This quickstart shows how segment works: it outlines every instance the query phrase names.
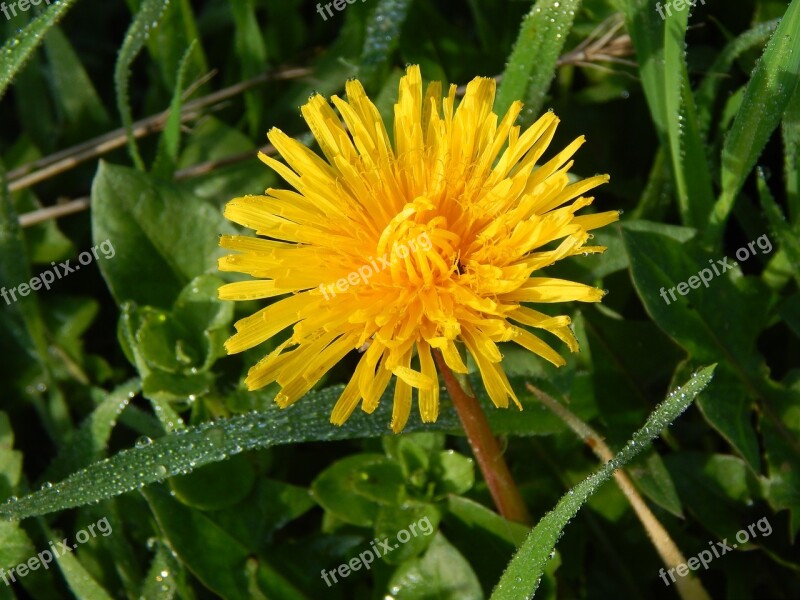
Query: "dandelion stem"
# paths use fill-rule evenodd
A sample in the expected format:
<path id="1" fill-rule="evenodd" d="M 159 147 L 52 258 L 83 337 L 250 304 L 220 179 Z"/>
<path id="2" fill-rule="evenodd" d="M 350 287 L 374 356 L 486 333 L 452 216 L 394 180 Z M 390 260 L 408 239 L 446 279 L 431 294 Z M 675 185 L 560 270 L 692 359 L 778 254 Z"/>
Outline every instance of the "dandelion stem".
<path id="1" fill-rule="evenodd" d="M 437 365 L 464 429 L 474 454 L 496 506 L 502 516 L 511 521 L 530 524 L 530 517 L 517 485 L 510 472 L 497 439 L 492 432 L 487 419 L 480 405 L 474 396 L 467 393 L 451 369 L 447 365 L 438 350 L 434 355 Z"/>

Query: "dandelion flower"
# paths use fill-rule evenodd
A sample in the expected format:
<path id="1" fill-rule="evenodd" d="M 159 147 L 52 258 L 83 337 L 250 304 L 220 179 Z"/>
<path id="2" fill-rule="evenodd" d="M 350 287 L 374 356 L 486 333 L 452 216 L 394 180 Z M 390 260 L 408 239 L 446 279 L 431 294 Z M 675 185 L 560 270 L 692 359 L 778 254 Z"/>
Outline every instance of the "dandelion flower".
<path id="1" fill-rule="evenodd" d="M 457 108 L 454 85 L 443 98 L 441 83 L 432 81 L 424 91 L 419 67 L 411 65 L 400 81 L 392 141 L 378 111 L 356 79 L 346 82 L 346 100 L 333 95 L 332 106 L 321 95 L 313 95 L 301 110 L 325 158 L 275 128 L 267 136 L 286 164 L 263 154 L 259 157 L 295 190 L 267 189 L 264 195 L 236 198 L 227 204 L 224 216 L 264 237 L 222 236 L 221 246 L 236 253 L 220 258 L 219 269 L 247 273 L 256 279 L 224 285 L 218 295 L 225 300 L 250 300 L 286 296 L 236 323 L 236 333 L 225 343 L 228 354 L 249 350 L 292 326 L 291 335 L 249 370 L 245 383 L 251 391 L 276 381 L 281 388 L 275 400 L 283 408 L 298 400 L 350 351 L 361 350 L 360 360 L 333 411 L 330 421 L 342 425 L 358 405 L 370 414 L 394 377 L 392 430 L 402 431 L 412 409 L 412 391 L 416 389 L 421 420 L 435 422 L 439 408 L 439 387 L 433 352 L 440 352 L 446 365 L 454 372 L 467 373 L 460 346 L 472 356 L 491 400 L 498 407 L 521 406 L 502 368 L 499 342 L 513 342 L 560 367 L 565 359 L 531 330 L 555 335 L 573 352 L 579 348 L 566 316 L 549 317 L 526 304 L 601 300 L 604 291 L 583 284 L 534 274 L 568 256 L 605 251 L 604 247 L 588 246 L 589 231 L 618 220 L 618 211 L 575 216 L 594 199 L 581 195 L 609 180 L 605 174 L 570 183 L 571 157 L 584 142 L 582 136 L 535 169 L 552 139 L 559 120 L 549 111 L 523 133 L 514 123 L 523 106 L 516 101 L 501 120 L 493 111 L 495 80 L 481 77 L 472 80 Z"/>

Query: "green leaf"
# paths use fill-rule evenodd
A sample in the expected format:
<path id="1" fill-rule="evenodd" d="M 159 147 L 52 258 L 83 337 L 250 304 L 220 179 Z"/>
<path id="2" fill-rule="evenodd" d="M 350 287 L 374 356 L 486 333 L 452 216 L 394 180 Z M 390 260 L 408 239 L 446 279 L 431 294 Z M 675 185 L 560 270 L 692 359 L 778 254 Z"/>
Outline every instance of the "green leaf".
<path id="1" fill-rule="evenodd" d="M 255 481 L 254 469 L 244 456 L 239 455 L 231 458 L 223 463 L 212 463 L 186 475 L 170 478 L 169 484 L 174 495 L 179 501 L 188 506 L 206 511 L 222 509 L 237 504 L 251 492 Z"/>
<path id="2" fill-rule="evenodd" d="M 402 498 L 404 481 L 400 467 L 380 454 L 357 454 L 337 461 L 320 474 L 311 485 L 312 494 L 321 506 L 341 520 L 354 525 L 367 527 L 373 525 L 379 509 L 379 503 L 398 504 Z"/>
<path id="3" fill-rule="evenodd" d="M 207 588 L 225 598 L 244 599 L 250 598 L 247 568 L 252 556 L 249 550 L 203 513 L 183 506 L 177 502 L 161 487 L 148 489 L 144 494 L 171 549 L 176 553 L 183 563 Z M 271 596 L 292 600 L 305 598 L 290 583 L 276 573 L 270 573 L 270 578 L 275 584 L 274 589 L 264 590 Z M 263 559 L 258 559 L 259 569 L 271 570 Z"/>
<path id="4" fill-rule="evenodd" d="M 420 554 L 432 543 L 441 518 L 441 512 L 435 505 L 424 503 L 406 503 L 396 506 L 382 506 L 375 522 L 374 536 L 380 540 L 387 539 L 393 542 L 393 552 L 384 554 L 381 558 L 389 564 L 400 564 L 411 558 Z M 398 538 L 401 532 L 406 532 L 401 535 L 408 540 L 406 542 Z"/>
<path id="5" fill-rule="evenodd" d="M 1 99 L 16 75 L 35 50 L 43 41 L 46 34 L 64 15 L 72 6 L 76 0 L 61 0 L 54 3 L 16 34 L 5 42 L 0 50 L 0 97 Z"/>
<path id="6" fill-rule="evenodd" d="M 101 163 L 92 186 L 92 219 L 94 240 L 111 240 L 116 252 L 114 258 L 97 263 L 113 296 L 119 304 L 128 301 L 169 309 L 182 289 L 194 278 L 204 273 L 216 271 L 216 258 L 222 254 L 217 243 L 220 232 L 232 234 L 237 231 L 210 205 L 166 182 L 157 181 L 132 169 Z"/>
<path id="7" fill-rule="evenodd" d="M 782 124 L 782 134 L 784 142 L 784 166 L 786 185 L 788 210 L 790 222 L 797 226 L 800 222 L 800 87 L 798 87 L 789 103 Z"/>
<path id="8" fill-rule="evenodd" d="M 431 467 L 433 479 L 437 482 L 436 490 L 437 494 L 464 494 L 473 487 L 475 480 L 475 474 L 474 461 L 452 450 L 447 450 L 434 454 Z"/>
<path id="9" fill-rule="evenodd" d="M 768 304 L 765 300 L 766 292 L 761 284 L 752 278 L 732 278 L 726 273 L 715 274 L 708 262 L 717 265 L 711 255 L 674 241 L 663 235 L 626 228 L 622 232 L 629 258 L 634 285 L 648 313 L 659 327 L 687 351 L 695 363 L 722 362 L 714 383 L 715 393 L 710 393 L 699 402 L 699 407 L 708 420 L 757 471 L 760 463 L 756 434 L 750 422 L 752 396 L 759 395 L 762 384 L 761 366 L 763 359 L 757 351 L 755 341 L 766 323 Z M 704 268 L 709 287 L 702 286 L 698 277 L 693 281 L 699 289 L 689 288 L 685 297 L 675 292 L 678 282 L 684 282 L 697 275 Z M 671 289 L 677 300 L 672 302 L 670 295 Z"/>
<path id="10" fill-rule="evenodd" d="M 396 570 L 391 578 L 387 587 L 392 590 L 392 597 L 398 600 L 426 600 L 433 598 L 440 600 L 482 600 L 484 596 L 478 579 L 470 565 L 460 552 L 446 540 L 441 533 L 437 533 L 425 554 L 420 558 L 409 561 Z"/>
<path id="11" fill-rule="evenodd" d="M 114 78 L 117 100 L 117 105 L 127 136 L 129 152 L 138 170 L 145 171 L 145 166 L 134 138 L 132 128 L 133 120 L 129 94 L 129 79 L 131 66 L 146 42 L 151 32 L 158 24 L 170 0 L 143 0 L 139 11 L 128 29 L 118 55 L 114 73 Z"/>
<path id="12" fill-rule="evenodd" d="M 645 460 L 638 460 L 626 470 L 643 492 L 656 504 L 680 518 L 684 518 L 681 502 L 676 489 L 675 484 L 660 455 L 656 451 L 648 452 Z"/>
<path id="13" fill-rule="evenodd" d="M 575 14 L 581 4 L 580 0 L 537 0 L 529 13 L 523 19 L 515 46 L 508 60 L 498 92 L 494 111 L 503 116 L 514 101 L 524 99 L 526 106 L 522 115 L 523 122 L 530 123 L 540 112 L 556 71 L 556 64 L 572 26 Z"/>
<path id="14" fill-rule="evenodd" d="M 706 235 L 707 239 L 714 241 L 718 239 L 741 189 L 772 134 L 779 124 L 800 79 L 800 52 L 796 51 L 796 33 L 800 28 L 800 0 L 792 0 L 786 12 L 758 64 L 747 86 L 741 108 L 727 137 L 722 151 L 721 194 L 714 208 Z"/>
<path id="15" fill-rule="evenodd" d="M 548 562 L 565 527 L 574 517 L 589 497 L 619 469 L 650 444 L 673 421 L 681 415 L 712 379 L 715 365 L 700 370 L 682 387 L 670 393 L 665 401 L 656 407 L 643 427 L 636 432 L 622 451 L 595 473 L 577 485 L 564 495 L 555 508 L 541 519 L 508 566 L 492 595 L 492 600 L 515 600 L 532 597 L 535 593 Z"/>
<path id="16" fill-rule="evenodd" d="M 524 541 L 530 531 L 529 527 L 509 521 L 485 506 L 467 498 L 451 495 L 447 500 L 448 510 L 445 514 L 443 521 L 448 537 L 461 551 L 472 566 L 488 593 L 491 588 L 488 583 L 492 585 L 499 579 L 515 551 Z"/>

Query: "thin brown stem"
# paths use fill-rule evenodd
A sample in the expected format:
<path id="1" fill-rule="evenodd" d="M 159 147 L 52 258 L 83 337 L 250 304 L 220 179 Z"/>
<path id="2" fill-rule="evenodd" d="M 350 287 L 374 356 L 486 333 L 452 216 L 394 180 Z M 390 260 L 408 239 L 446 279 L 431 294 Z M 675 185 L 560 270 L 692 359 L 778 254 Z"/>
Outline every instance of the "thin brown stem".
<path id="1" fill-rule="evenodd" d="M 508 520 L 530 525 L 530 517 L 517 485 L 508 468 L 499 444 L 477 399 L 466 392 L 453 372 L 447 365 L 440 353 L 436 350 L 434 357 L 447 389 L 493 499 L 501 515 Z"/>
<path id="2" fill-rule="evenodd" d="M 627 474 L 620 469 L 613 473 L 617 484 L 630 503 L 666 567 L 674 573 L 676 567 L 687 562 L 680 550 L 638 492 Z M 574 431 L 592 450 L 601 461 L 608 462 L 614 458 L 613 452 L 593 429 L 560 403 L 541 390 L 528 383 L 527 388 L 550 410 Z M 676 578 L 676 588 L 680 597 L 684 600 L 710 600 L 710 597 L 698 579 L 690 575 Z"/>

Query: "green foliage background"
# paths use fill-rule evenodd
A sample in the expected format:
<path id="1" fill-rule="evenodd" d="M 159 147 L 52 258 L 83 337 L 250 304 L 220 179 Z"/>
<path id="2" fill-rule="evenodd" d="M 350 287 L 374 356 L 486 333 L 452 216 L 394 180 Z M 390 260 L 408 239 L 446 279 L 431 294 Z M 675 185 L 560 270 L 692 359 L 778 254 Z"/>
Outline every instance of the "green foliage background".
<path id="1" fill-rule="evenodd" d="M 364 0 L 322 20 L 315 3 L 301 0 L 60 0 L 0 19 L 0 286 L 10 289 L 108 239 L 115 250 L 52 286 L 9 303 L 0 300 L 0 497 L 9 499 L 0 509 L 0 567 L 7 570 L 105 516 L 114 534 L 93 538 L 53 565 L 0 588 L 1 598 L 385 598 L 407 599 L 548 598 L 671 598 L 677 593 L 659 578 L 660 558 L 619 487 L 605 481 L 623 463 L 641 495 L 687 558 L 765 518 L 773 531 L 750 540 L 697 574 L 712 598 L 797 598 L 800 583 L 796 540 L 800 524 L 800 67 L 800 0 L 709 0 L 691 11 L 672 9 L 663 21 L 651 0 Z M 403 64 L 421 64 L 424 78 L 464 84 L 476 76 L 501 76 L 496 111 L 524 99 L 523 124 L 552 107 L 562 120 L 553 149 L 585 133 L 589 139 L 576 160 L 576 174 L 611 173 L 611 184 L 599 190 L 596 210 L 625 209 L 621 223 L 595 233 L 607 254 L 575 258 L 547 273 L 609 289 L 602 305 L 555 307 L 571 314 L 582 350 L 558 371 L 527 353 L 505 348 L 505 364 L 525 411 L 495 411 L 477 388 L 535 521 L 534 531 L 498 516 L 448 402 L 438 423 L 424 427 L 414 418 L 404 435 L 388 435 L 388 401 L 372 416 L 358 415 L 342 429 L 327 424 L 329 411 L 355 362 L 347 358 L 306 398 L 282 412 L 273 405 L 274 387 L 249 394 L 240 385 L 247 368 L 272 346 L 227 358 L 221 346 L 235 319 L 255 311 L 259 304 L 220 302 L 215 289 L 230 276 L 216 272 L 217 235 L 237 231 L 220 213 L 229 198 L 284 184 L 254 157 L 272 125 L 311 144 L 297 109 L 313 91 L 340 94 L 348 77 L 360 77 L 389 123 Z M 595 428 L 619 456 L 602 470 L 590 450 L 526 390 L 527 381 L 546 391 Z M 319 576 L 424 517 L 436 528 L 330 587 Z M 659 294 L 726 256 L 739 265 L 668 305 Z M 79 211 L 57 219 L 42 216 L 41 209 L 66 203 Z M 734 253 L 764 235 L 771 242 L 740 261 Z M 588 45 L 619 22 L 601 49 Z M 135 121 L 166 111 L 155 125 Z M 692 408 L 668 429 L 663 429 L 696 399 Z"/>

